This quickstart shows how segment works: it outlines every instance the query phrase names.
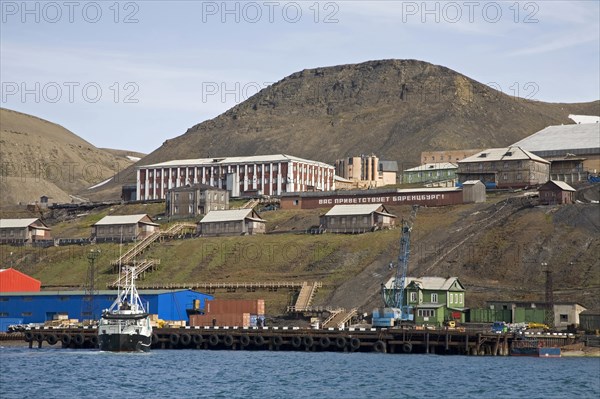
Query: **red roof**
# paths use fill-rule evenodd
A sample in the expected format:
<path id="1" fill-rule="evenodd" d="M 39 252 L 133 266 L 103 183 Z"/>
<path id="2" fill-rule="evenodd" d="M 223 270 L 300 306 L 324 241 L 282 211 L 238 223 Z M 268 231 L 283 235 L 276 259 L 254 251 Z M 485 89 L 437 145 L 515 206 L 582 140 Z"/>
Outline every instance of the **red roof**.
<path id="1" fill-rule="evenodd" d="M 41 281 L 38 280 L 10 267 L 9 269 L 0 269 L 0 293 L 9 292 L 25 292 L 40 291 L 41 285 Z"/>

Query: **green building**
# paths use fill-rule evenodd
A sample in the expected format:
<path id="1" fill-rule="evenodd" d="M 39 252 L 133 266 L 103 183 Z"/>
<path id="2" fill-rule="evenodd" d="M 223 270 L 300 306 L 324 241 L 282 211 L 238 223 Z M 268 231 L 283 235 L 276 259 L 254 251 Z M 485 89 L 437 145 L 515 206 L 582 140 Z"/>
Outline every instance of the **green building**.
<path id="1" fill-rule="evenodd" d="M 412 308 L 416 325 L 441 326 L 447 321 L 454 320 L 457 322 L 465 322 L 465 288 L 456 277 L 445 278 L 441 277 L 423 277 L 419 278 L 411 277 L 406 277 L 404 303 Z M 386 285 L 386 289 L 392 289 L 395 278 L 391 278 Z"/>
<path id="2" fill-rule="evenodd" d="M 403 171 L 403 178 L 402 182 L 405 184 L 410 183 L 427 183 L 451 180 L 455 179 L 458 168 L 457 164 L 446 162 L 441 163 L 430 163 L 409 169 Z"/>

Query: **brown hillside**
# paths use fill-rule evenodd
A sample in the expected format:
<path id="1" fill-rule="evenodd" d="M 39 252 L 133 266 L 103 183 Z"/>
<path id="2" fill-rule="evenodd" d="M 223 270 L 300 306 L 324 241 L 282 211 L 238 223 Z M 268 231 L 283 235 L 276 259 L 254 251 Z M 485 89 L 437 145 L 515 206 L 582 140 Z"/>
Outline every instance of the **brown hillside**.
<path id="1" fill-rule="evenodd" d="M 6 109 L 0 109 L 0 156 L 1 160 L 0 181 L 0 204 L 4 206 L 22 202 L 38 200 L 41 195 L 48 195 L 53 202 L 71 202 L 70 194 L 82 192 L 81 197 L 86 195 L 85 191 L 88 187 L 101 182 L 133 163 L 125 157 L 128 153 L 113 152 L 99 149 L 63 127 L 54 123 L 29 115 Z"/>
<path id="2" fill-rule="evenodd" d="M 421 151 L 430 150 L 472 148 L 509 145 L 549 125 L 573 123 L 567 116 L 571 113 L 600 115 L 600 102 L 577 104 L 557 104 L 526 100 L 509 96 L 447 68 L 415 60 L 386 60 L 306 70 L 292 74 L 217 117 L 194 126 L 181 136 L 169 140 L 139 163 L 148 164 L 174 159 L 277 153 L 283 153 L 328 162 L 347 155 L 373 152 L 384 158 L 399 161 L 403 167 L 418 163 Z M 134 168 L 129 168 L 120 175 L 119 184 L 135 181 Z"/>

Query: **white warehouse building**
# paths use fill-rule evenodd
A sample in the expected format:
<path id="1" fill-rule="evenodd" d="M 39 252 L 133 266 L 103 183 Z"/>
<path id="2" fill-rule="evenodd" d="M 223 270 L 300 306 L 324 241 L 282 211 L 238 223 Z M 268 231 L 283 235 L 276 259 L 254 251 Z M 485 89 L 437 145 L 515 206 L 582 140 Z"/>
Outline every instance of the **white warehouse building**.
<path id="1" fill-rule="evenodd" d="M 137 177 L 136 196 L 137 200 L 164 199 L 168 190 L 178 187 L 195 184 L 204 184 L 219 188 L 228 190 L 231 197 L 266 195 L 278 196 L 286 192 L 326 191 L 334 190 L 334 166 L 321 162 L 304 159 L 283 154 L 241 157 L 204 158 L 198 159 L 175 160 L 137 167 Z"/>

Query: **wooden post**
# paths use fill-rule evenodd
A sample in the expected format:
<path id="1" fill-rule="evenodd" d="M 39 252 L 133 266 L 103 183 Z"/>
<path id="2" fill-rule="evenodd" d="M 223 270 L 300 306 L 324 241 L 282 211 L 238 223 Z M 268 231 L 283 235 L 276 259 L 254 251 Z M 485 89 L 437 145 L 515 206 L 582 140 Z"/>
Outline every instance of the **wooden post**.
<path id="1" fill-rule="evenodd" d="M 426 352 L 427 354 L 431 353 L 429 351 L 429 332 L 427 332 L 426 335 Z"/>
<path id="2" fill-rule="evenodd" d="M 445 337 L 445 350 L 448 351 L 449 349 L 449 337 L 448 330 L 446 330 Z"/>
<path id="3" fill-rule="evenodd" d="M 468 332 L 465 336 L 465 351 L 468 356 L 469 354 L 469 337 Z"/>

